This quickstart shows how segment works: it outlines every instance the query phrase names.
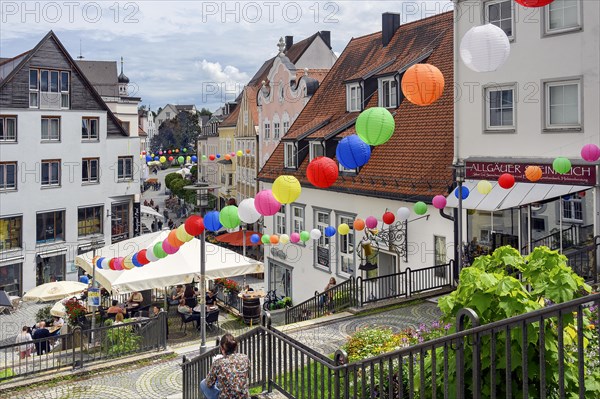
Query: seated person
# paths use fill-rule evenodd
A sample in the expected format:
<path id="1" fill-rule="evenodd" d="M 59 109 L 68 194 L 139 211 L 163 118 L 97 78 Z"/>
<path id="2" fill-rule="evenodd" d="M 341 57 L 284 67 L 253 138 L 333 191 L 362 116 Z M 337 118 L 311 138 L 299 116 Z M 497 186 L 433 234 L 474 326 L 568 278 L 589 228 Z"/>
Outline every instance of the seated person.
<path id="1" fill-rule="evenodd" d="M 55 316 L 53 321 L 52 326 L 53 327 L 57 329 L 50 335 L 56 335 L 60 334 L 60 331 L 64 324 L 64 320 L 61 317 Z"/>
<path id="2" fill-rule="evenodd" d="M 113 314 L 126 313 L 125 309 L 122 308 L 118 306 L 118 302 L 117 300 L 113 300 L 112 302 L 112 306 L 108 308 L 106 312 L 109 314 Z"/>
<path id="3" fill-rule="evenodd" d="M 200 325 L 200 314 L 193 311 L 193 309 L 186 305 L 186 303 L 185 299 L 181 299 L 179 304 L 178 307 L 178 313 L 185 315 L 189 318 L 196 321 L 196 326 L 199 327 Z"/>
<path id="4" fill-rule="evenodd" d="M 140 292 L 136 291 L 137 292 L 132 293 L 127 303 L 127 307 L 131 308 L 138 307 L 139 307 L 144 300 L 143 296 Z"/>
<path id="5" fill-rule="evenodd" d="M 207 306 L 215 305 L 216 303 L 216 292 L 212 290 L 208 290 L 206 293 L 205 300 Z"/>
<path id="6" fill-rule="evenodd" d="M 46 327 L 45 321 L 40 321 L 37 326 L 31 338 L 35 341 L 35 340 L 47 338 L 51 335 L 49 331 Z M 46 353 L 50 351 L 50 344 L 48 339 L 33 343 L 35 344 L 35 346 L 37 355 L 42 355 L 45 351 Z"/>
<path id="7" fill-rule="evenodd" d="M 246 285 L 244 291 L 246 293 L 253 292 L 254 290 L 253 288 L 248 285 Z"/>
<path id="8" fill-rule="evenodd" d="M 124 315 L 122 313 L 118 313 L 117 315 L 116 313 L 115 322 L 114 321 L 113 325 L 123 324 L 124 319 Z"/>
<path id="9" fill-rule="evenodd" d="M 171 299 L 169 300 L 169 304 L 172 305 L 176 305 L 179 303 L 180 299 L 184 298 L 184 292 L 183 285 L 177 285 L 171 293 Z"/>

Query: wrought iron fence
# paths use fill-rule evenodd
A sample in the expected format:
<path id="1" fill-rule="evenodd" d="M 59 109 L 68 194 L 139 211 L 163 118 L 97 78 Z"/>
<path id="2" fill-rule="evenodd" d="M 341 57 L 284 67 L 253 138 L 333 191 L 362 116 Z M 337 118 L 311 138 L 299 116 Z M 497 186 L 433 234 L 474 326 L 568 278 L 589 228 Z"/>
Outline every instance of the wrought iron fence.
<path id="1" fill-rule="evenodd" d="M 590 316 L 589 307 L 600 307 L 600 293 L 551 306 L 500 321 L 480 326 L 475 312 L 465 308 L 458 313 L 455 333 L 371 358 L 350 362 L 342 350 L 336 351 L 331 359 L 296 341 L 273 328 L 267 323 L 239 337 L 241 351 L 250 357 L 252 368 L 249 386 L 261 386 L 270 391 L 275 388 L 290 398 L 480 398 L 536 397 L 540 398 L 595 397 L 600 392 L 597 382 L 600 371 L 600 329 L 586 327 Z M 183 363 L 183 399 L 201 398 L 199 383 L 209 370 L 216 349 Z"/>
<path id="2" fill-rule="evenodd" d="M 12 344 L 0 346 L 0 381 L 56 369 L 67 368 L 77 369 L 88 363 L 130 355 L 136 353 L 162 349 L 166 348 L 167 312 L 160 312 L 158 317 L 148 318 L 139 318 L 126 323 L 101 326 L 95 329 L 83 330 L 79 327 L 75 327 L 72 332 L 34 340 L 29 343 Z"/>

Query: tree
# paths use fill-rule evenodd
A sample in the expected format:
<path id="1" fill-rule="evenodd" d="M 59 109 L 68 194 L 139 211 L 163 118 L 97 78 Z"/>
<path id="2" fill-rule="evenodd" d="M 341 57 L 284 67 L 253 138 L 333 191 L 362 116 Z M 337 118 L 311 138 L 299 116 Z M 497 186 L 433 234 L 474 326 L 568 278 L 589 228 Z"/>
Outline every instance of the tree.
<path id="1" fill-rule="evenodd" d="M 188 148 L 195 145 L 195 141 L 200 132 L 199 119 L 199 114 L 193 115 L 185 111 L 181 111 L 175 118 L 165 121 L 159 126 L 158 133 L 151 139 L 151 151 L 155 153 L 161 150 L 180 148 Z"/>
<path id="2" fill-rule="evenodd" d="M 203 107 L 199 112 L 199 115 L 202 116 L 212 116 L 212 112 L 206 108 Z"/>

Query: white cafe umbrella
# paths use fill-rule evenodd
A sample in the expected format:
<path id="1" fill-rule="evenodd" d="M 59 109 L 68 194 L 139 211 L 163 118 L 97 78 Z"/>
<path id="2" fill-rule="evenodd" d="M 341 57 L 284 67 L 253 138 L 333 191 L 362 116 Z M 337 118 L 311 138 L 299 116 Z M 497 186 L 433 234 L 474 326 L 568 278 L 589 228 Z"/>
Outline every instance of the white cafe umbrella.
<path id="1" fill-rule="evenodd" d="M 50 313 L 53 316 L 62 317 L 66 316 L 66 310 L 65 306 L 62 302 L 64 301 L 62 300 L 57 302 L 56 302 L 54 306 L 51 308 Z"/>
<path id="2" fill-rule="evenodd" d="M 82 292 L 88 288 L 87 284 L 74 281 L 58 281 L 40 285 L 28 291 L 23 297 L 23 301 L 31 301 L 44 302 L 61 299 L 67 296 Z"/>

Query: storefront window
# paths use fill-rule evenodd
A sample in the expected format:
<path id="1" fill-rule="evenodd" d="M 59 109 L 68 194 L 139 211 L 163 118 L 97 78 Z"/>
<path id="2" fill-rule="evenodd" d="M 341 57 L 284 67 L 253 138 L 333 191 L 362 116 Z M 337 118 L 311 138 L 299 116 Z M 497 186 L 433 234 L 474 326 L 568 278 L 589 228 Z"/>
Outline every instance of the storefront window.
<path id="1" fill-rule="evenodd" d="M 115 243 L 129 238 L 129 202 L 125 203 L 113 204 L 111 210 L 111 242 Z"/>
<path id="2" fill-rule="evenodd" d="M 0 218 L 0 251 L 3 251 L 22 247 L 22 215 L 17 217 Z"/>
<path id="3" fill-rule="evenodd" d="M 0 266 L 0 289 L 5 291 L 9 296 L 21 296 L 21 283 L 22 263 L 13 264 L 2 266 Z"/>
<path id="4" fill-rule="evenodd" d="M 78 236 L 81 237 L 96 234 L 102 234 L 102 214 L 103 206 L 95 206 L 97 207 L 78 208 Z"/>
<path id="5" fill-rule="evenodd" d="M 65 281 L 65 255 L 60 255 L 48 257 L 42 257 L 38 255 L 37 262 L 37 266 L 36 281 L 38 285 L 56 281 Z"/>
<path id="6" fill-rule="evenodd" d="M 57 241 L 65 241 L 64 230 L 65 223 L 64 218 L 65 211 L 53 211 L 55 212 L 38 213 L 36 217 L 36 242 L 39 244 Z"/>
<path id="7" fill-rule="evenodd" d="M 292 274 L 292 270 L 271 261 L 269 261 L 270 268 L 269 279 L 269 290 L 276 290 L 276 294 L 279 296 L 291 297 L 292 292 L 291 288 Z"/>

